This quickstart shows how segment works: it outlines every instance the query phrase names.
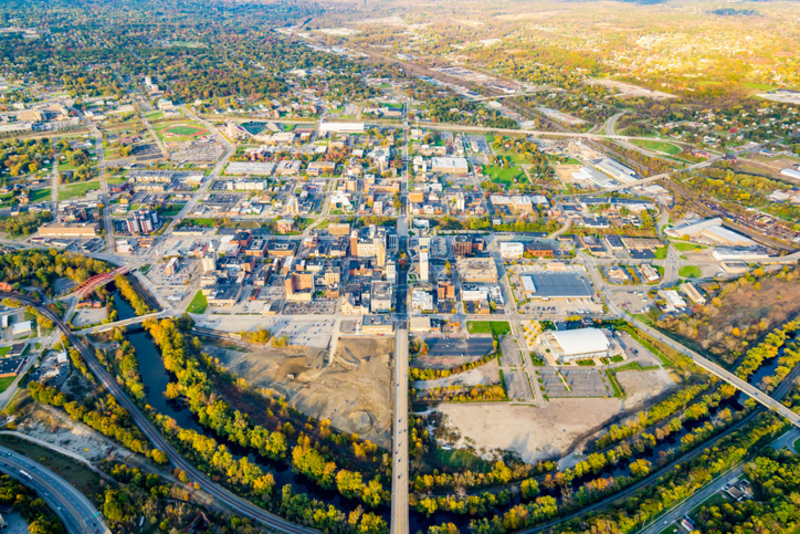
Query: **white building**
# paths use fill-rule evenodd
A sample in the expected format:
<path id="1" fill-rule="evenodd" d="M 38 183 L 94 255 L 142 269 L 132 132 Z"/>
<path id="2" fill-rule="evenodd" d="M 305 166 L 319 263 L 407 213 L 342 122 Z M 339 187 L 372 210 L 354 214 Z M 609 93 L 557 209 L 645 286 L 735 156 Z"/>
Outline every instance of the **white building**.
<path id="1" fill-rule="evenodd" d="M 325 122 L 319 125 L 319 133 L 362 133 L 365 131 L 365 127 L 364 123 L 335 123 Z"/>
<path id="2" fill-rule="evenodd" d="M 800 180 L 800 170 L 797 170 L 789 168 L 786 168 L 781 170 L 780 174 L 783 176 L 797 180 Z"/>
<path id="3" fill-rule="evenodd" d="M 596 328 L 585 328 L 572 330 L 544 332 L 539 339 L 542 347 L 549 350 L 555 359 L 561 363 L 565 363 L 574 360 L 586 359 L 598 357 L 608 357 L 611 353 L 611 343 L 604 333 Z"/>
<path id="4" fill-rule="evenodd" d="M 675 309 L 681 309 L 686 307 L 687 305 L 686 301 L 682 298 L 678 292 L 674 290 L 660 290 L 658 293 L 666 302 L 668 306 L 670 306 Z"/>
<path id="5" fill-rule="evenodd" d="M 429 252 L 427 248 L 422 248 L 419 253 L 420 273 L 420 281 L 425 282 L 429 282 L 429 273 L 430 269 L 429 262 Z"/>
<path id="6" fill-rule="evenodd" d="M 415 288 L 412 292 L 412 312 L 419 313 L 434 310 L 433 300 L 433 296 L 431 292 L 427 290 L 419 288 Z"/>
<path id="7" fill-rule="evenodd" d="M 436 172 L 450 174 L 465 174 L 469 171 L 467 160 L 462 157 L 435 157 L 431 159 L 431 171 Z"/>
<path id="8" fill-rule="evenodd" d="M 629 168 L 610 158 L 604 158 L 594 163 L 595 167 L 623 184 L 632 182 L 637 179 L 637 172 Z"/>
<path id="9" fill-rule="evenodd" d="M 15 337 L 20 336 L 24 336 L 32 334 L 32 321 L 28 320 L 29 321 L 23 321 L 12 325 L 12 335 Z"/>
<path id="10" fill-rule="evenodd" d="M 499 242 L 499 251 L 502 259 L 506 260 L 510 260 L 521 259 L 523 256 L 525 247 L 523 243 L 519 242 Z"/>

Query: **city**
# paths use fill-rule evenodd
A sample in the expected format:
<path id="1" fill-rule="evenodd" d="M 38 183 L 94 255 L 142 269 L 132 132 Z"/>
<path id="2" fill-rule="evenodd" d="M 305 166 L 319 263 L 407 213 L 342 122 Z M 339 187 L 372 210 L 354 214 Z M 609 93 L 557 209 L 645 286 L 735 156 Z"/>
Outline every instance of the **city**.
<path id="1" fill-rule="evenodd" d="M 130 0 L 126 7 L 74 0 L 61 6 L 12 2 L 0 9 L 0 370 L 0 528 L 29 533 L 244 533 L 418 534 L 796 532 L 800 514 L 795 508 L 800 462 L 800 72 L 793 2 L 760 3 L 751 10 L 694 2 L 556 4 L 537 0 L 507 4 L 387 2 L 218 2 Z"/>

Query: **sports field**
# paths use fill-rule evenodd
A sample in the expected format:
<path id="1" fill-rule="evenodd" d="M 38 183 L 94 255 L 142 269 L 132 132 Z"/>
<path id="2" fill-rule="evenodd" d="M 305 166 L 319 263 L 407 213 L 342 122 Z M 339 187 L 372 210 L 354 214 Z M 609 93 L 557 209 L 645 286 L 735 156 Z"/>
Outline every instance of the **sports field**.
<path id="1" fill-rule="evenodd" d="M 186 124 L 175 124 L 173 125 L 168 125 L 157 130 L 157 134 L 161 139 L 162 141 L 185 142 L 192 140 L 193 138 L 208 134 L 208 130 L 202 126 Z"/>

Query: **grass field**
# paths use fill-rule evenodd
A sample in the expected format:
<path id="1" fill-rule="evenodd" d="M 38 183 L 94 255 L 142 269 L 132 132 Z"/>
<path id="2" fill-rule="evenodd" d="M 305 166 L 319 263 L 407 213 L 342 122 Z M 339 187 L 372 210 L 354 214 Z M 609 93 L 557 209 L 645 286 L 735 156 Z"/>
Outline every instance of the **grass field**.
<path id="1" fill-rule="evenodd" d="M 85 196 L 88 191 L 100 189 L 100 182 L 96 180 L 91 182 L 85 182 L 68 185 L 59 190 L 58 195 L 59 201 L 67 200 L 80 197 Z"/>
<path id="2" fill-rule="evenodd" d="M 520 169 L 513 167 L 506 169 L 502 169 L 496 166 L 484 166 L 482 171 L 484 175 L 488 176 L 493 183 L 505 185 L 513 185 L 515 178 L 519 180 L 524 178 L 524 174 Z"/>
<path id="3" fill-rule="evenodd" d="M 46 188 L 42 189 L 31 190 L 31 200 L 30 198 L 31 203 L 35 203 L 50 200 L 51 196 L 51 188 Z"/>
<path id="4" fill-rule="evenodd" d="M 13 383 L 16 378 L 15 376 L 11 376 L 7 377 L 4 377 L 0 378 L 0 393 L 4 392 Z"/>
<path id="5" fill-rule="evenodd" d="M 473 472 L 485 472 L 490 465 L 488 462 L 465 450 L 446 450 L 438 448 L 432 454 L 432 459 L 433 463 L 437 463 L 452 469 L 460 470 L 467 469 Z"/>
<path id="6" fill-rule="evenodd" d="M 469 334 L 489 334 L 504 335 L 510 333 L 510 327 L 508 321 L 467 321 L 467 327 Z"/>
<path id="7" fill-rule="evenodd" d="M 655 140 L 630 140 L 633 144 L 641 147 L 671 155 L 676 155 L 681 153 L 682 151 L 679 147 L 673 144 Z"/>
<path id="8" fill-rule="evenodd" d="M 189 313 L 201 314 L 205 312 L 208 306 L 208 304 L 206 296 L 202 294 L 202 291 L 198 291 L 188 306 L 187 311 Z"/>
<path id="9" fill-rule="evenodd" d="M 155 129 L 157 135 L 162 142 L 176 142 L 180 143 L 190 141 L 196 137 L 208 133 L 207 129 L 201 126 L 192 124 L 168 124 L 166 125 L 158 125 Z"/>
<path id="10" fill-rule="evenodd" d="M 702 272 L 698 266 L 690 265 L 685 265 L 680 268 L 679 272 L 679 276 L 686 278 L 699 278 L 702 276 Z"/>
<path id="11" fill-rule="evenodd" d="M 685 242 L 672 242 L 673 247 L 680 252 L 683 252 L 699 250 L 703 250 L 707 248 L 706 246 L 698 244 Z"/>
<path id="12" fill-rule="evenodd" d="M 169 127 L 162 130 L 163 132 L 179 136 L 192 136 L 199 135 L 207 131 L 205 128 L 191 126 L 179 125 L 177 126 Z"/>
<path id="13" fill-rule="evenodd" d="M 5 357 L 10 350 L 12 348 L 9 346 L 5 346 L 7 347 L 0 347 L 0 357 Z"/>
<path id="14" fill-rule="evenodd" d="M 793 445 L 793 447 L 795 450 L 796 451 L 800 451 L 800 438 L 797 438 L 799 439 L 795 441 Z"/>
<path id="15" fill-rule="evenodd" d="M 654 251 L 654 255 L 656 259 L 662 260 L 666 258 L 668 250 L 668 246 L 663 246 L 658 248 Z"/>

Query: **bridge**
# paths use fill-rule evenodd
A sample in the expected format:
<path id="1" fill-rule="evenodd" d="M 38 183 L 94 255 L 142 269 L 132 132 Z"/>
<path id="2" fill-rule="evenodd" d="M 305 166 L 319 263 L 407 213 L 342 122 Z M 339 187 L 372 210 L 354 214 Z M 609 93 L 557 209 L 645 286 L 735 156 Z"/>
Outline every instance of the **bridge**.
<path id="1" fill-rule="evenodd" d="M 131 270 L 126 266 L 124 266 L 107 273 L 102 273 L 91 277 L 78 286 L 72 294 L 76 296 L 80 299 L 84 298 L 95 289 L 112 281 L 118 275 L 126 274 Z"/>

